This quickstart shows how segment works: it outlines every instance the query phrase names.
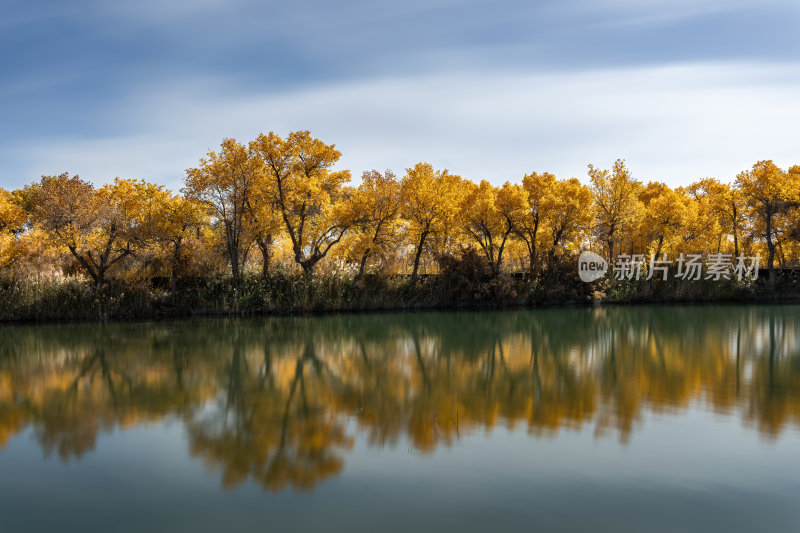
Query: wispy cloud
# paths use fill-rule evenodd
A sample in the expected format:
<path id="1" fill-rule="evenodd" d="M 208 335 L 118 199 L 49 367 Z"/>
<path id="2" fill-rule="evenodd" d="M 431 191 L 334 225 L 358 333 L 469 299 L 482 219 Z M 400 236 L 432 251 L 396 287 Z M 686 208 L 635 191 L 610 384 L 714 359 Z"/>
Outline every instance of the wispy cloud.
<path id="1" fill-rule="evenodd" d="M 800 117 L 800 75 L 794 64 L 760 66 L 732 62 L 529 75 L 508 71 L 464 71 L 333 84 L 304 90 L 273 93 L 244 92 L 218 79 L 196 79 L 135 89 L 114 116 L 118 130 L 134 133 L 106 138 L 52 137 L 17 143 L 2 151 L 3 160 L 14 161 L 20 172 L 16 185 L 39 176 L 68 170 L 101 183 L 120 176 L 146 177 L 179 189 L 184 171 L 227 135 L 247 140 L 269 129 L 283 134 L 296 129 L 310 129 L 314 135 L 337 145 L 344 155 L 342 165 L 358 176 L 362 170 L 391 168 L 399 173 L 420 159 L 473 179 L 518 180 L 529 170 L 550 170 L 564 177 L 584 177 L 587 162 L 607 167 L 617 157 L 625 157 L 638 177 L 682 185 L 709 174 L 727 180 L 759 159 L 771 158 L 784 165 L 797 162 L 795 129 Z"/>
<path id="2" fill-rule="evenodd" d="M 117 175 L 146 177 L 178 187 L 184 170 L 227 135 L 247 139 L 264 130 L 308 129 L 343 149 L 343 164 L 355 170 L 390 167 L 397 171 L 423 159 L 475 178 L 517 179 L 528 169 L 549 169 L 565 176 L 584 176 L 586 162 L 608 165 L 615 157 L 627 157 L 639 176 L 681 183 L 710 173 L 726 179 L 758 158 L 793 158 L 791 121 L 796 119 L 800 41 L 795 37 L 800 7 L 791 0 L 499 0 L 490 3 L 477 0 L 313 0 L 279 3 L 250 0 L 178 0 L 123 3 L 100 0 L 42 0 L 34 4 L 18 2 L 0 19 L 0 186 L 17 186 L 42 174 L 69 170 L 103 182 Z"/>

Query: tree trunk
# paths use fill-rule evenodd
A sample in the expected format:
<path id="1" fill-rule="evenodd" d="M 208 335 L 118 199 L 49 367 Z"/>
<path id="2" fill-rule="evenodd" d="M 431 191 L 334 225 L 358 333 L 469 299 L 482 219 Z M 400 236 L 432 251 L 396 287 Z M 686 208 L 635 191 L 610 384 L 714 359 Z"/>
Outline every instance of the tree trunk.
<path id="1" fill-rule="evenodd" d="M 364 252 L 361 259 L 360 264 L 359 270 L 355 278 L 356 281 L 361 279 L 364 273 L 367 260 L 370 249 L 368 247 Z"/>
<path id="2" fill-rule="evenodd" d="M 536 248 L 535 237 L 528 246 L 529 256 L 529 271 L 532 277 L 536 272 L 536 266 L 537 250 Z"/>
<path id="3" fill-rule="evenodd" d="M 766 230 L 765 234 L 768 251 L 768 269 L 769 275 L 768 280 L 769 288 L 773 290 L 775 283 L 774 259 L 775 255 L 775 244 L 772 239 L 772 214 L 768 211 L 765 218 L 766 226 Z"/>
<path id="4" fill-rule="evenodd" d="M 317 262 L 312 260 L 307 259 L 300 263 L 302 268 L 303 268 L 304 274 L 306 281 L 310 281 L 313 276 L 314 267 Z"/>
<path id="5" fill-rule="evenodd" d="M 178 271 L 180 260 L 180 249 L 181 243 L 179 240 L 174 243 L 174 248 L 171 267 L 170 278 L 170 291 L 174 294 L 176 290 L 177 284 Z"/>
<path id="6" fill-rule="evenodd" d="M 261 271 L 262 278 L 267 278 L 269 274 L 270 262 L 270 247 L 267 240 L 261 238 L 257 238 L 256 242 L 261 252 L 262 256 L 262 273 Z"/>
<path id="7" fill-rule="evenodd" d="M 94 283 L 96 289 L 99 281 L 98 276 L 93 269 L 86 259 L 79 253 L 75 247 L 69 246 L 69 249 L 72 254 L 89 275 Z"/>
<path id="8" fill-rule="evenodd" d="M 413 268 L 411 278 L 411 283 L 414 284 L 417 279 L 419 265 L 421 256 L 425 241 L 429 232 L 426 231 L 421 234 L 420 241 L 418 245 L 416 250 Z"/>
<path id="9" fill-rule="evenodd" d="M 240 255 L 238 234 L 233 226 L 230 222 L 226 222 L 225 232 L 226 234 L 226 248 L 231 267 L 232 277 L 237 280 L 240 276 Z"/>

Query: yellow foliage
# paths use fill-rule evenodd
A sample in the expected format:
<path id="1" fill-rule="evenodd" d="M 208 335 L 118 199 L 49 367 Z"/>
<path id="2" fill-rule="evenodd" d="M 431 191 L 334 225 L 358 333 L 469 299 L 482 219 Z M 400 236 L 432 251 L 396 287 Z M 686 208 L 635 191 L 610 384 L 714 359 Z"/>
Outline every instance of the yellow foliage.
<path id="1" fill-rule="evenodd" d="M 234 277 L 241 275 L 241 259 L 247 243 L 246 223 L 249 212 L 251 195 L 264 173 L 264 164 L 254 151 L 240 144 L 235 139 L 227 138 L 222 141 L 220 152 L 209 151 L 207 158 L 201 158 L 199 167 L 186 170 L 186 195 L 206 205 L 210 214 L 219 226 L 224 236 L 227 257 Z"/>
<path id="2" fill-rule="evenodd" d="M 343 204 L 344 196 L 343 185 L 350 181 L 350 171 L 336 171 L 330 170 L 342 155 L 334 147 L 312 137 L 308 131 L 291 132 L 285 140 L 272 132 L 266 135 L 262 134 L 249 146 L 263 164 L 266 177 L 266 184 L 274 199 L 274 203 L 283 221 L 283 228 L 292 243 L 295 260 L 303 269 L 310 276 L 315 266 L 343 236 L 352 222 L 347 206 Z"/>
<path id="3" fill-rule="evenodd" d="M 412 279 L 416 278 L 421 258 L 426 246 L 434 240 L 437 254 L 444 254 L 453 243 L 455 221 L 464 190 L 462 179 L 456 175 L 450 174 L 448 170 L 436 171 L 430 163 L 417 163 L 414 167 L 406 169 L 406 174 L 401 182 L 402 200 L 402 216 L 406 224 L 407 242 L 414 247 L 414 261 L 412 273 Z"/>
<path id="4" fill-rule="evenodd" d="M 378 257 L 386 265 L 387 258 L 398 244 L 399 217 L 402 197 L 400 185 L 392 171 L 387 171 L 382 174 L 376 169 L 362 174 L 362 183 L 350 194 L 348 206 L 353 227 L 348 244 L 349 256 L 359 264 L 358 276 L 363 275 L 368 261 Z"/>
<path id="5" fill-rule="evenodd" d="M 350 171 L 333 169 L 342 155 L 335 147 L 311 136 L 309 131 L 296 131 L 282 137 L 270 131 L 245 144 L 229 138 L 187 171 L 182 195 L 143 180 L 119 179 L 98 189 L 74 175 L 47 176 L 15 193 L 0 189 L 0 268 L 72 269 L 74 264 L 100 287 L 109 273 L 140 278 L 169 275 L 173 284 L 182 275 L 218 272 L 226 260 L 235 278 L 259 260 L 265 276 L 272 261 L 301 267 L 309 277 L 320 262 L 326 268 L 345 268 L 360 277 L 368 270 L 412 274 L 432 271 L 441 258 L 471 245 L 481 252 L 494 272 L 555 266 L 555 259 L 592 247 L 612 259 L 619 253 L 667 255 L 672 258 L 682 253 L 764 254 L 768 265 L 797 265 L 800 252 L 800 164 L 783 171 L 771 161 L 760 161 L 729 184 L 710 178 L 674 189 L 660 182 L 638 182 L 620 158 L 607 170 L 588 165 L 588 186 L 575 178 L 560 179 L 548 172 L 530 172 L 519 181 L 496 186 L 484 180 L 477 184 L 423 162 L 408 168 L 400 181 L 390 172 L 365 171 L 359 187 L 349 187 Z"/>
<path id="6" fill-rule="evenodd" d="M 641 187 L 641 183 L 633 179 L 623 160 L 617 159 L 611 170 L 602 170 L 590 165 L 588 173 L 591 181 L 595 202 L 595 236 L 605 246 L 609 258 L 613 258 L 615 249 L 626 245 L 630 248 L 634 248 L 635 229 L 639 224 L 643 211 L 643 207 L 637 196 Z"/>
<path id="7" fill-rule="evenodd" d="M 776 252 L 787 234 L 791 234 L 794 228 L 790 227 L 791 221 L 795 219 L 800 199 L 800 169 L 793 167 L 788 171 L 783 171 L 771 161 L 767 160 L 755 163 L 751 170 L 738 174 L 736 184 L 742 193 L 755 233 L 763 237 L 767 250 L 767 265 L 770 272 L 769 276 L 770 284 L 774 284 L 775 276 L 773 268 Z"/>

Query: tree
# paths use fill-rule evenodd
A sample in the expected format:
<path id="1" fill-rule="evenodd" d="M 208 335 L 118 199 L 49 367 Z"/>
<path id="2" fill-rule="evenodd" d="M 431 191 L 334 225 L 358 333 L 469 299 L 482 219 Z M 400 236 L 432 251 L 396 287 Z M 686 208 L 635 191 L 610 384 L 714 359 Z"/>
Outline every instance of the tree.
<path id="1" fill-rule="evenodd" d="M 406 223 L 409 240 L 414 244 L 414 260 L 411 278 L 411 284 L 416 283 L 421 256 L 428 240 L 433 236 L 446 233 L 452 225 L 462 191 L 462 181 L 460 177 L 449 173 L 447 169 L 440 171 L 434 170 L 430 163 L 417 163 L 414 167 L 406 169 L 406 174 L 401 183 L 402 199 L 402 216 Z"/>
<path id="2" fill-rule="evenodd" d="M 555 256 L 555 252 L 559 248 L 566 249 L 570 242 L 578 244 L 582 235 L 590 228 L 593 218 L 592 204 L 593 199 L 591 190 L 575 178 L 564 180 L 558 180 L 551 189 L 540 201 L 540 207 L 543 217 L 544 226 L 549 232 L 549 242 L 550 246 L 549 255 L 551 259 Z"/>
<path id="3" fill-rule="evenodd" d="M 788 222 L 790 237 L 795 241 L 795 245 L 800 242 L 800 209 L 792 209 Z M 796 204 L 800 206 L 800 177 L 800 165 L 794 165 L 788 169 L 788 182 L 794 186 L 793 196 L 796 200 Z M 797 253 L 793 254 L 795 261 L 797 260 Z"/>
<path id="4" fill-rule="evenodd" d="M 543 203 L 546 196 L 550 194 L 556 182 L 556 177 L 552 174 L 547 172 L 541 173 L 534 172 L 524 176 L 522 186 L 527 196 L 527 208 L 522 216 L 517 221 L 516 233 L 525 243 L 529 256 L 529 272 L 533 275 L 536 271 L 538 242 L 540 238 L 540 232 L 544 217 L 543 212 Z"/>
<path id="5" fill-rule="evenodd" d="M 153 199 L 154 208 L 148 219 L 149 227 L 147 233 L 157 244 L 169 246 L 170 286 L 172 293 L 176 290 L 177 280 L 181 274 L 182 266 L 184 262 L 184 250 L 187 241 L 200 234 L 201 230 L 208 224 L 207 206 L 195 199 L 172 193 L 163 188 L 159 188 Z"/>
<path id="6" fill-rule="evenodd" d="M 241 260 L 245 245 L 245 227 L 250 198 L 257 181 L 264 171 L 263 162 L 250 150 L 233 139 L 227 138 L 222 141 L 219 154 L 209 150 L 207 158 L 200 158 L 200 166 L 186 170 L 185 192 L 187 196 L 203 202 L 208 208 L 213 217 L 222 227 L 224 232 L 226 252 L 233 277 L 237 280 L 241 274 Z"/>
<path id="7" fill-rule="evenodd" d="M 494 187 L 484 179 L 479 185 L 475 185 L 471 182 L 466 182 L 468 191 L 461 203 L 461 217 L 465 233 L 477 242 L 486 258 L 492 271 L 495 275 L 499 273 L 502 262 L 504 249 L 509 238 L 517 226 L 518 220 L 525 211 L 525 194 L 519 186 L 513 186 L 508 182 L 500 189 Z"/>
<path id="8" fill-rule="evenodd" d="M 736 184 L 740 188 L 756 230 L 766 243 L 768 254 L 769 283 L 770 287 L 774 287 L 775 280 L 774 263 L 775 255 L 778 244 L 778 217 L 787 214 L 791 208 L 797 205 L 797 183 L 793 183 L 789 173 L 785 172 L 769 160 L 756 162 L 751 170 L 740 173 L 737 177 Z"/>
<path id="9" fill-rule="evenodd" d="M 158 187 L 142 181 L 116 179 L 114 183 L 97 190 L 89 183 L 76 176 L 71 177 L 66 173 L 57 176 L 43 176 L 40 183 L 27 187 L 24 192 L 33 208 L 33 222 L 45 230 L 53 245 L 66 247 L 87 275 L 92 279 L 97 289 L 101 289 L 105 284 L 107 272 L 121 261 L 135 253 L 135 247 L 142 241 L 142 207 Z"/>
<path id="10" fill-rule="evenodd" d="M 348 212 L 343 203 L 345 199 L 343 185 L 351 180 L 349 170 L 333 171 L 332 168 L 342 155 L 335 147 L 312 137 L 308 131 L 296 131 L 289 134 L 285 140 L 272 132 L 266 135 L 262 134 L 251 144 L 251 148 L 260 158 L 264 165 L 268 184 L 273 188 L 277 207 L 292 245 L 295 260 L 302 268 L 307 278 L 311 277 L 316 264 L 327 255 L 330 249 L 341 240 L 350 225 L 347 216 Z"/>
<path id="11" fill-rule="evenodd" d="M 711 178 L 705 178 L 689 186 L 687 191 L 694 200 L 699 204 L 699 216 L 703 216 L 708 210 L 715 220 L 716 224 L 710 224 L 719 229 L 717 252 L 721 250 L 723 238 L 730 236 L 733 240 L 733 247 L 734 256 L 739 256 L 741 235 L 747 224 L 745 213 L 746 208 L 741 192 L 738 188 Z"/>
<path id="12" fill-rule="evenodd" d="M 592 185 L 592 190 L 595 200 L 595 231 L 597 238 L 607 246 L 609 261 L 614 261 L 614 252 L 615 244 L 621 241 L 623 237 L 630 235 L 641 212 L 641 206 L 637 196 L 641 184 L 632 178 L 623 159 L 615 160 L 612 171 L 597 169 L 590 163 L 588 172 Z"/>
<path id="13" fill-rule="evenodd" d="M 25 212 L 10 192 L 0 188 L 0 232 L 13 232 L 21 230 L 26 218 Z"/>
<path id="14" fill-rule="evenodd" d="M 17 254 L 13 251 L 16 247 L 16 235 L 21 232 L 26 221 L 27 216 L 25 211 L 13 194 L 0 188 L 0 266 L 10 263 Z"/>
<path id="15" fill-rule="evenodd" d="M 262 256 L 262 277 L 268 277 L 270 264 L 274 243 L 281 233 L 283 222 L 279 208 L 274 184 L 268 178 L 266 170 L 258 180 L 247 202 L 246 228 L 250 237 L 256 244 Z"/>
<path id="16" fill-rule="evenodd" d="M 689 200 L 673 190 L 665 184 L 656 182 L 650 182 L 640 192 L 638 196 L 644 208 L 640 233 L 643 237 L 646 246 L 656 257 L 660 257 L 665 245 L 681 237 L 687 214 L 687 204 Z"/>
<path id="17" fill-rule="evenodd" d="M 364 273 L 366 264 L 371 258 L 388 252 L 396 243 L 397 224 L 402 200 L 400 184 L 393 173 L 388 170 L 382 174 L 376 170 L 363 172 L 361 183 L 350 199 L 350 207 L 354 224 L 354 250 L 359 262 L 359 270 L 355 279 L 360 279 Z"/>

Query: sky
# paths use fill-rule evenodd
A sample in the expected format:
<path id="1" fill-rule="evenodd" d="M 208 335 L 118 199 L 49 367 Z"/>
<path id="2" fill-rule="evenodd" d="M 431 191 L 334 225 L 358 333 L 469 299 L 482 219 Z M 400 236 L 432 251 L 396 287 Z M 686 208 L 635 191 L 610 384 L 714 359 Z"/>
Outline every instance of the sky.
<path id="1" fill-rule="evenodd" d="M 531 170 L 586 180 L 587 164 L 608 169 L 616 158 L 625 158 L 635 178 L 680 186 L 708 176 L 730 181 L 758 160 L 771 159 L 783 167 L 800 163 L 800 4 L 795 0 L 557 0 L 537 1 L 375 0 L 363 1 L 139 0 L 130 3 L 101 0 L 0 0 L 0 187 L 10 189 L 65 171 L 101 185 L 118 177 L 150 180 L 180 190 L 186 171 L 227 136 L 246 142 L 265 131 L 281 134 L 304 129 L 343 152 L 338 168 L 349 168 L 355 179 L 368 169 L 392 169 L 399 177 L 419 160 L 476 181 L 517 182 Z"/>

